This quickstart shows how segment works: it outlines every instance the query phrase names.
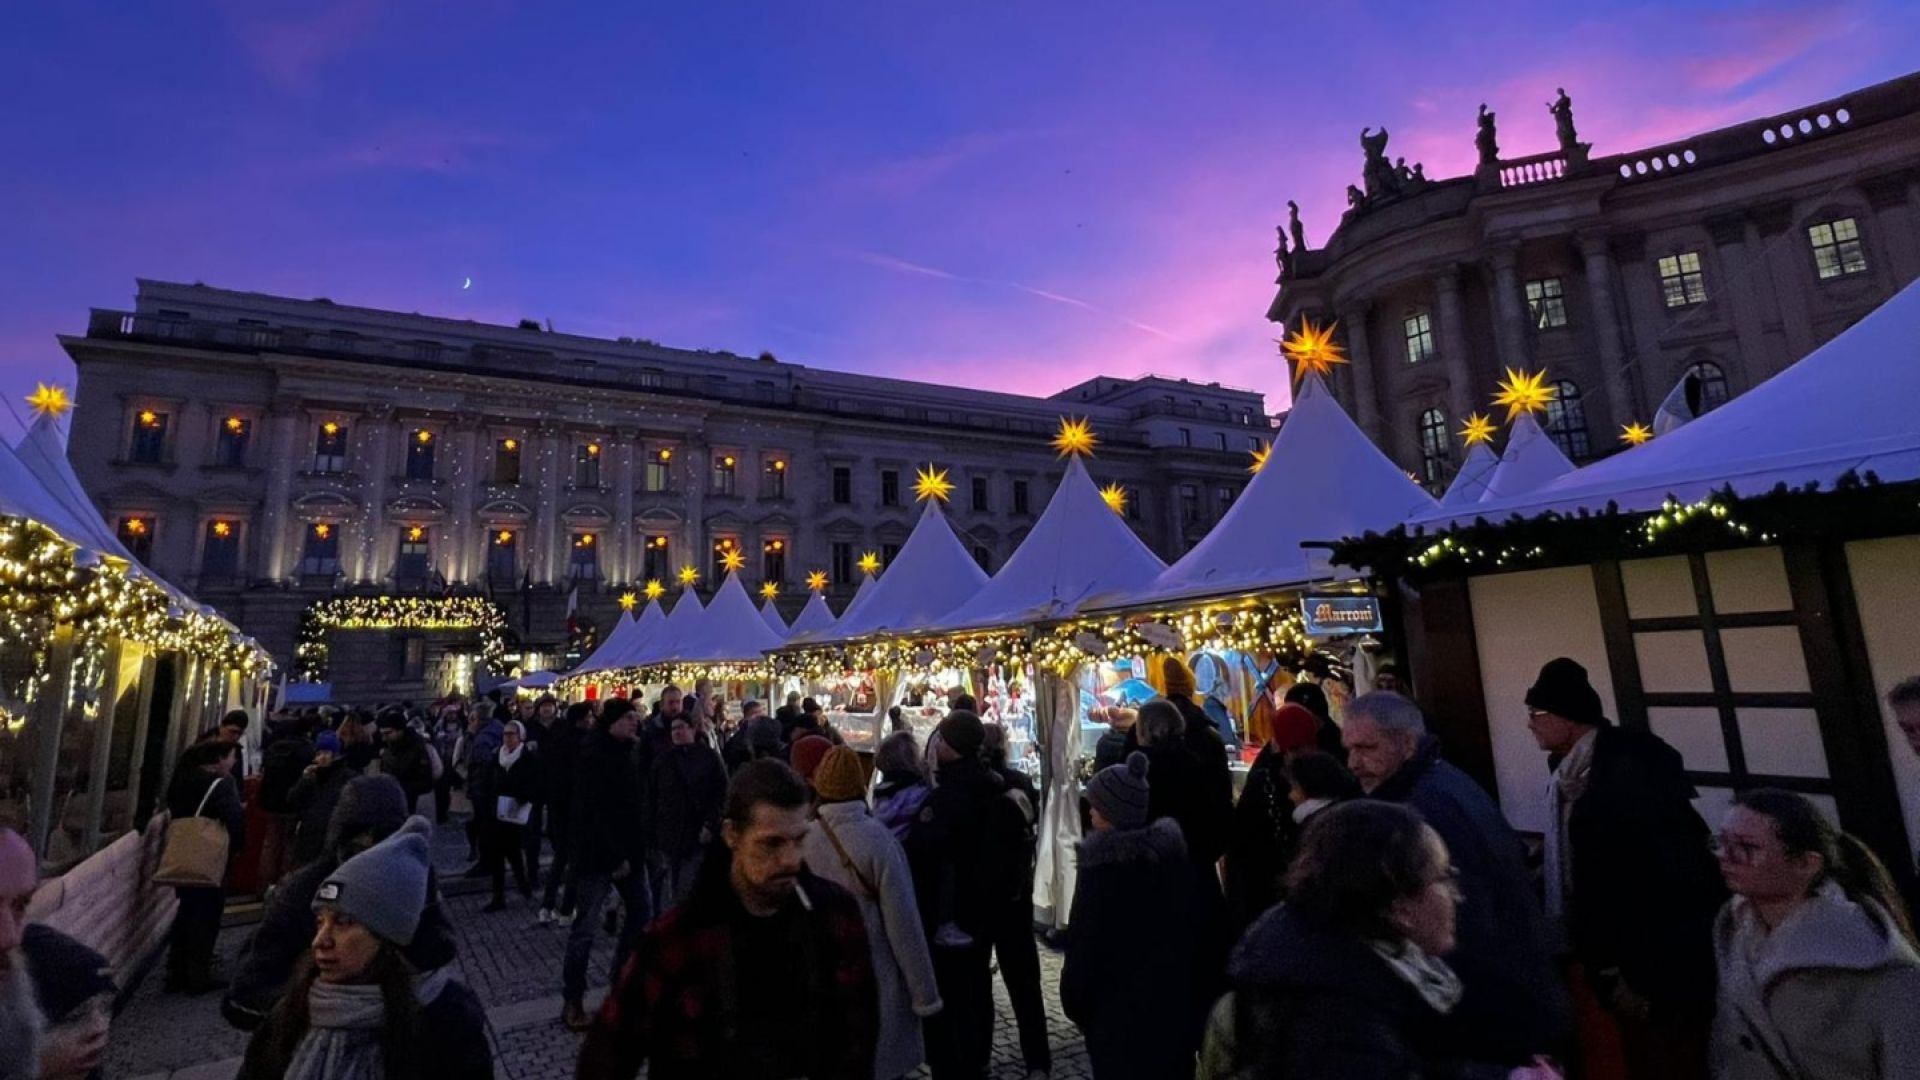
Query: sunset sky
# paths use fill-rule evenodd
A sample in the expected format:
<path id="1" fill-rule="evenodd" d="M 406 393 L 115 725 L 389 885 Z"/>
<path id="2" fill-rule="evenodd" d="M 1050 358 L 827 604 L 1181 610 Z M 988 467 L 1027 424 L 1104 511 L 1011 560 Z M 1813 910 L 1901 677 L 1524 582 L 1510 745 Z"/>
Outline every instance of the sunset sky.
<path id="1" fill-rule="evenodd" d="M 1046 394 L 1094 374 L 1160 373 L 1258 388 L 1283 408 L 1286 381 L 1263 316 L 1273 291 L 1273 227 L 1297 198 L 1313 245 L 1324 240 L 1360 171 L 1359 128 L 1386 124 L 1397 154 L 1441 177 L 1471 169 L 1476 105 L 1496 108 L 1507 155 L 1552 149 L 1552 91 L 1568 88 L 1582 135 L 1603 155 L 1784 109 L 1904 73 L 1920 58 L 1920 5 L 1907 0 L 1767 4 L 1107 2 L 598 4 L 350 0 L 145 3 L 66 1 L 17 7 L 0 42 L 0 127 L 0 391 L 16 406 L 37 379 L 72 383 L 56 334 L 83 332 L 88 307 L 126 307 L 141 276 L 491 321 L 551 320 L 558 330 L 758 354 L 820 366 Z"/>

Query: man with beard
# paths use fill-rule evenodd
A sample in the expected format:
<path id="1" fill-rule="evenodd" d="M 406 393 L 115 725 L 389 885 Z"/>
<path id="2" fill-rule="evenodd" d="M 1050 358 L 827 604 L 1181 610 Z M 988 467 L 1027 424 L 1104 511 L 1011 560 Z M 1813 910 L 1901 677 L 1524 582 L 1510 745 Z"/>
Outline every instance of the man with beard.
<path id="1" fill-rule="evenodd" d="M 744 766 L 729 787 L 721 835 L 725 844 L 704 863 L 689 900 L 654 923 L 602 1006 L 583 1047 L 576 1075 L 587 1080 L 634 1078 L 645 1064 L 651 1080 L 717 1077 L 806 1077 L 810 1080 L 872 1080 L 878 1030 L 877 992 L 862 915 L 851 895 L 804 869 L 802 844 L 810 828 L 808 787 L 787 764 L 764 758 Z"/>
<path id="2" fill-rule="evenodd" d="M 0 1080 L 30 1080 L 37 1077 L 45 1023 L 34 993 L 23 946 L 27 905 L 38 883 L 35 855 L 22 836 L 9 829 L 0 829 L 0 1046 L 8 1051 L 0 1056 Z"/>

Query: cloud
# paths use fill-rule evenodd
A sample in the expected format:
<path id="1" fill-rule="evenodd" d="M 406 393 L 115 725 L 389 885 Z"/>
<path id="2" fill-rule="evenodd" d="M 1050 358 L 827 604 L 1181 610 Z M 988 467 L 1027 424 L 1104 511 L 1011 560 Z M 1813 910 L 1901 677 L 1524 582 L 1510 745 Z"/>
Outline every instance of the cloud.
<path id="1" fill-rule="evenodd" d="M 846 257 L 868 265 L 902 274 L 928 277 L 943 280 L 1012 290 L 1053 303 L 1073 307 L 1121 324 L 1143 333 L 1170 340 L 1174 337 L 1163 329 L 1125 316 L 1086 300 L 1010 280 L 1002 280 L 959 274 L 888 255 L 867 251 L 845 252 Z"/>

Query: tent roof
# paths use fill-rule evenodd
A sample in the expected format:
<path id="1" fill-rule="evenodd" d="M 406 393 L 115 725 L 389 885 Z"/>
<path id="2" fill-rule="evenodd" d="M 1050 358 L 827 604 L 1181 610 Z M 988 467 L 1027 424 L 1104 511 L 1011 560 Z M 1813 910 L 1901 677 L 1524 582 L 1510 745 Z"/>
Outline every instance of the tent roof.
<path id="1" fill-rule="evenodd" d="M 640 616 L 634 620 L 634 626 L 619 652 L 609 654 L 606 658 L 602 669 L 615 669 L 631 666 L 633 657 L 644 650 L 667 622 L 668 616 L 657 599 L 650 599 Z"/>
<path id="2" fill-rule="evenodd" d="M 1034 527 L 999 571 L 953 611 L 941 617 L 935 628 L 941 631 L 1024 624 L 1072 615 L 1091 596 L 1143 586 L 1167 568 L 1112 509 L 1108 507 L 1079 457 L 1071 459 L 1061 482 Z"/>
<path id="3" fill-rule="evenodd" d="M 1432 510 L 1438 504 L 1362 434 L 1314 372 L 1303 378 L 1292 411 L 1276 436 L 1266 463 L 1215 527 L 1191 550 L 1144 588 L 1116 591 L 1093 605 L 1112 608 L 1234 594 L 1296 585 L 1351 573 L 1330 566 L 1326 551 L 1303 549 L 1302 543 L 1325 543 L 1393 527 L 1413 514 Z"/>
<path id="4" fill-rule="evenodd" d="M 789 634 L 790 630 L 784 619 L 780 614 L 772 599 L 768 597 L 760 607 L 760 613 L 765 623 L 784 640 Z"/>
<path id="5" fill-rule="evenodd" d="M 1883 483 L 1920 479 L 1920 426 L 1912 407 L 1920 397 L 1920 283 L 1910 284 L 1875 311 L 1787 369 L 1717 409 L 1644 444 L 1556 478 L 1541 487 L 1506 498 L 1490 498 L 1468 512 L 1418 515 L 1414 524 L 1441 525 L 1483 516 L 1491 521 L 1546 512 L 1601 511 L 1611 502 L 1627 512 L 1657 509 L 1669 496 L 1689 503 L 1729 485 L 1738 494 L 1755 496 L 1780 485 L 1831 484 L 1847 473 L 1873 471 Z"/>
<path id="6" fill-rule="evenodd" d="M 1506 446 L 1497 465 L 1488 477 L 1483 502 L 1517 496 L 1538 489 L 1558 477 L 1574 471 L 1575 466 L 1539 425 L 1531 414 L 1524 414 L 1512 424 Z"/>
<path id="7" fill-rule="evenodd" d="M 765 652 L 778 648 L 782 643 L 782 636 L 772 630 L 754 604 L 735 571 L 730 573 L 709 602 L 693 630 L 670 647 L 668 659 L 698 662 L 761 661 Z"/>
<path id="8" fill-rule="evenodd" d="M 1476 443 L 1470 448 L 1464 461 L 1440 501 L 1440 507 L 1466 506 L 1478 502 L 1485 495 L 1492 472 L 1501 460 L 1488 443 Z"/>
<path id="9" fill-rule="evenodd" d="M 679 645 L 692 637 L 703 620 L 704 611 L 697 593 L 693 588 L 683 588 L 671 611 L 634 649 L 621 657 L 622 667 L 643 666 L 672 659 L 677 653 Z"/>
<path id="10" fill-rule="evenodd" d="M 821 592 L 814 592 L 808 602 L 794 620 L 790 628 L 789 640 L 804 634 L 812 634 L 823 631 L 832 626 L 836 618 Z"/>
<path id="11" fill-rule="evenodd" d="M 631 611 L 623 611 L 614 628 L 594 651 L 572 670 L 575 674 L 606 669 L 617 665 L 610 663 L 631 641 L 638 626 Z"/>
<path id="12" fill-rule="evenodd" d="M 890 566 L 855 598 L 834 625 L 808 642 L 844 641 L 885 632 L 902 632 L 927 626 L 980 590 L 988 579 L 950 527 L 937 499 L 927 499 L 915 528 Z"/>

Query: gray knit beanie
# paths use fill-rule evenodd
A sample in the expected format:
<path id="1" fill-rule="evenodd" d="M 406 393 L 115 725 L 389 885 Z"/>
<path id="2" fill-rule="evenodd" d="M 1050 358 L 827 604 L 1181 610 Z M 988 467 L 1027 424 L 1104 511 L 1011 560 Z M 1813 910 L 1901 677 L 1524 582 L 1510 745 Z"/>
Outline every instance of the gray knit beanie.
<path id="1" fill-rule="evenodd" d="M 1123 763 L 1100 770 L 1088 783 L 1085 798 L 1117 829 L 1125 830 L 1143 828 L 1148 822 L 1149 789 L 1147 780 L 1148 760 L 1145 754 L 1135 751 Z"/>
<path id="2" fill-rule="evenodd" d="M 368 928 L 376 937 L 403 947 L 411 944 L 428 901 L 429 841 L 433 825 L 425 818 L 415 815 L 393 835 L 342 863 L 322 884 L 313 901 L 314 911 L 329 907 Z"/>

